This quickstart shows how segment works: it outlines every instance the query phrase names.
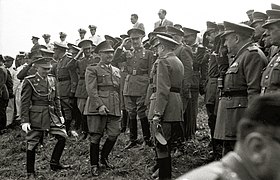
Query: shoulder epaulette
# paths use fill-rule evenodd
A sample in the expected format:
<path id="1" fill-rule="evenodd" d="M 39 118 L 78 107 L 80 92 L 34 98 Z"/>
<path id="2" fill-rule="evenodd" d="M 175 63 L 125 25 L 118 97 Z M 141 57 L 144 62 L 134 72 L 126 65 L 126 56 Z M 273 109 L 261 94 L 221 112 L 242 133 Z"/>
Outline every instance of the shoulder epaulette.
<path id="1" fill-rule="evenodd" d="M 256 51 L 258 51 L 258 47 L 255 45 L 253 45 L 246 48 L 251 52 Z"/>
<path id="2" fill-rule="evenodd" d="M 29 75 L 24 78 L 28 79 L 32 78 L 36 76 L 35 74 L 31 74 L 33 75 Z"/>

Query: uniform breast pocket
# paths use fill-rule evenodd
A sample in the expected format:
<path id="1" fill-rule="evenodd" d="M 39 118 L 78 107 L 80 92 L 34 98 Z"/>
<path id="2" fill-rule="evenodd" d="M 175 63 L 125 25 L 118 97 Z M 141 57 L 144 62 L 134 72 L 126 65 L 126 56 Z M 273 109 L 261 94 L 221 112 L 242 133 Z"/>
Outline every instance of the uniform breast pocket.
<path id="1" fill-rule="evenodd" d="M 278 65 L 276 68 L 275 66 L 272 70 L 271 75 L 271 84 L 274 85 L 280 85 L 280 68 Z"/>
<path id="2" fill-rule="evenodd" d="M 110 74 L 98 74 L 97 79 L 97 83 L 100 84 L 107 84 L 108 83 L 109 75 Z"/>
<path id="3" fill-rule="evenodd" d="M 145 58 L 141 58 L 140 61 L 140 70 L 143 70 L 141 71 L 148 69 L 149 60 L 148 59 L 144 57 Z"/>
<path id="4" fill-rule="evenodd" d="M 29 115 L 30 119 L 31 126 L 37 128 L 41 128 L 42 124 L 42 117 L 43 119 L 42 115 L 43 110 L 42 106 L 32 106 L 30 109 Z"/>
<path id="5" fill-rule="evenodd" d="M 239 69 L 238 66 L 233 66 L 235 67 L 230 67 L 226 73 L 225 80 L 225 87 L 228 88 L 236 87 L 237 86 L 239 82 L 238 73 Z"/>

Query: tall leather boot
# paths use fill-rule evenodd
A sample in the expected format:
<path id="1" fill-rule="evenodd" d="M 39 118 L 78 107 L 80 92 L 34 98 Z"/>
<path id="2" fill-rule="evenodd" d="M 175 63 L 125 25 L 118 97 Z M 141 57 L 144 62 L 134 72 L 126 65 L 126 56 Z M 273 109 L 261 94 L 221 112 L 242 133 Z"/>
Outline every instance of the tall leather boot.
<path id="1" fill-rule="evenodd" d="M 92 176 L 98 176 L 99 174 L 99 164 L 98 166 L 99 160 L 99 144 L 97 144 L 91 143 L 90 146 L 90 160 L 91 170 Z"/>
<path id="2" fill-rule="evenodd" d="M 145 118 L 141 118 L 140 120 L 142 128 L 143 136 L 145 142 L 148 146 L 152 146 L 152 144 L 150 140 L 151 135 L 150 130 L 150 125 L 147 117 L 143 117 Z"/>
<path id="3" fill-rule="evenodd" d="M 137 145 L 137 141 L 136 143 L 137 137 L 137 119 L 129 119 L 130 136 L 130 143 L 124 147 L 126 148 L 124 149 L 129 149 Z"/>
<path id="4" fill-rule="evenodd" d="M 82 119 L 82 121 L 81 126 L 83 127 L 81 127 L 83 136 L 82 139 L 85 140 L 87 138 L 88 134 L 89 129 L 88 131 L 87 117 L 86 115 L 81 115 Z"/>
<path id="5" fill-rule="evenodd" d="M 108 156 L 113 148 L 116 141 L 112 141 L 108 139 L 107 139 L 103 146 L 101 154 L 101 158 L 100 160 L 102 165 L 103 165 L 107 168 L 113 168 L 113 166 L 109 164 L 108 160 Z"/>
<path id="6" fill-rule="evenodd" d="M 35 172 L 34 168 L 35 162 L 35 149 L 31 150 L 27 150 L 27 159 L 26 163 L 27 162 L 26 166 L 27 170 L 27 179 L 33 179 L 31 178 L 35 179 Z"/>
<path id="7" fill-rule="evenodd" d="M 65 146 L 65 141 L 67 140 L 63 137 L 57 137 L 58 140 L 55 146 L 51 157 L 50 168 L 54 171 L 62 170 L 63 169 L 67 169 L 71 167 L 68 165 L 63 165 L 59 163 L 61 162 L 59 162 Z"/>
<path id="8" fill-rule="evenodd" d="M 159 159 L 159 180 L 170 180 L 171 178 L 171 157 L 169 157 L 165 158 Z"/>
<path id="9" fill-rule="evenodd" d="M 126 131 L 128 119 L 128 112 L 126 110 L 122 110 L 121 126 L 121 132 L 124 133 Z"/>

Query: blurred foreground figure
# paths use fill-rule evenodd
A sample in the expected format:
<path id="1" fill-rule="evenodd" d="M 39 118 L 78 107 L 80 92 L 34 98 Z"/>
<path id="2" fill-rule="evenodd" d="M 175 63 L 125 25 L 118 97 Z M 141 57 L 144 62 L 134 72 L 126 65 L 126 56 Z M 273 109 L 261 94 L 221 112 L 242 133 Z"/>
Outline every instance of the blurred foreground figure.
<path id="1" fill-rule="evenodd" d="M 48 74 L 51 69 L 51 64 L 52 58 L 41 58 L 33 62 L 37 69 L 36 73 L 25 78 L 23 83 L 21 100 L 22 106 L 21 116 L 22 118 L 22 129 L 26 132 L 27 148 L 27 160 L 26 164 L 27 172 L 27 179 L 34 179 L 35 175 L 35 171 L 34 167 L 35 163 L 35 151 L 41 139 L 44 135 L 46 131 L 55 136 L 58 141 L 57 142 L 52 153 L 50 165 L 51 169 L 55 171 L 71 167 L 60 164 L 60 158 L 63 152 L 65 145 L 67 135 L 64 126 L 64 119 L 61 111 L 60 100 L 57 94 L 57 88 L 56 80 L 53 76 Z"/>
<path id="2" fill-rule="evenodd" d="M 258 180 L 279 180 L 280 176 L 279 166 L 280 162 L 280 94 L 278 94 L 264 96 L 256 98 L 249 106 L 239 123 L 237 132 L 238 138 L 234 151 L 229 153 L 223 158 L 221 160 L 199 168 L 192 171 L 178 178 L 180 180 Z"/>

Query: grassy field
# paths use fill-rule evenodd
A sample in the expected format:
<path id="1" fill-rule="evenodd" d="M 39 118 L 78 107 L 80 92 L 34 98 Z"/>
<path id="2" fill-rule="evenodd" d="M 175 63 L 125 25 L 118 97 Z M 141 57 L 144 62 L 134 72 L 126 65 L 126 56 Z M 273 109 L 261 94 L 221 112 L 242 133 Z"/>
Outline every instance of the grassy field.
<path id="1" fill-rule="evenodd" d="M 72 179 L 120 179 L 152 179 L 150 169 L 154 164 L 154 159 L 155 155 L 153 149 L 148 147 L 143 149 L 141 146 L 128 150 L 124 150 L 124 146 L 128 143 L 129 138 L 128 134 L 121 134 L 118 139 L 117 143 L 109 157 L 109 161 L 116 167 L 111 170 L 107 170 L 103 169 L 100 176 L 94 178 L 90 176 L 89 153 L 89 142 L 86 140 L 77 140 L 71 137 L 67 140 L 66 148 L 64 151 L 61 162 L 65 164 L 69 164 L 73 166 L 70 170 L 66 171 L 54 172 L 50 170 L 49 165 L 50 158 L 55 142 L 51 137 L 47 137 L 44 141 L 44 147 L 37 148 L 35 168 L 38 175 L 38 179 L 44 180 L 45 179 L 61 180 Z M 26 146 L 24 138 L 25 136 L 24 132 L 18 127 L 8 130 L 8 132 L 0 136 L 0 179 L 25 179 L 26 175 L 26 167 L 25 163 L 26 155 Z M 198 120 L 197 119 L 198 128 L 195 139 L 187 142 L 185 147 L 186 153 L 183 155 L 172 160 L 172 171 L 173 179 L 192 169 L 208 162 L 210 150 L 208 146 L 210 138 L 205 109 L 202 105 L 202 98 L 200 97 Z"/>

